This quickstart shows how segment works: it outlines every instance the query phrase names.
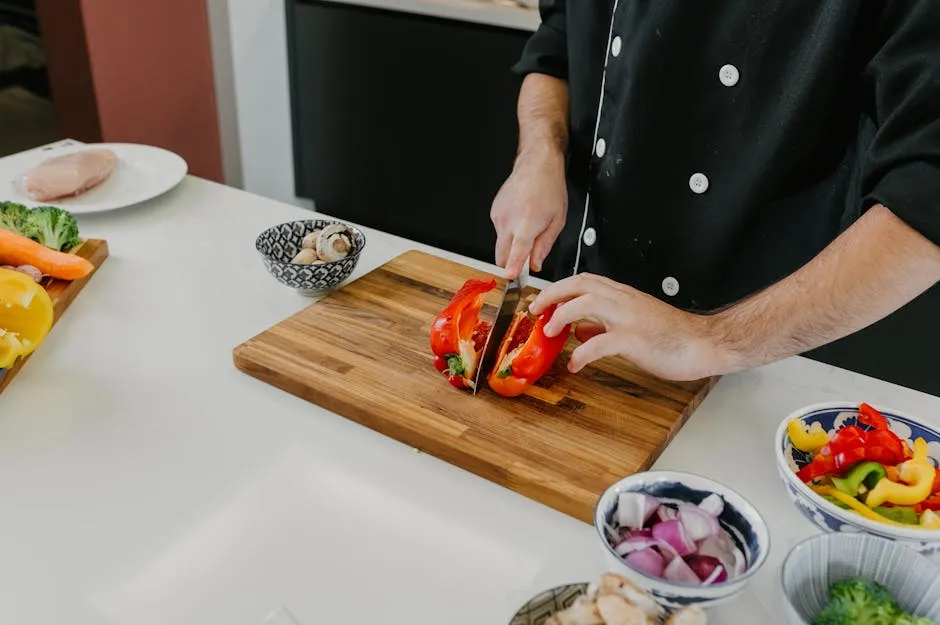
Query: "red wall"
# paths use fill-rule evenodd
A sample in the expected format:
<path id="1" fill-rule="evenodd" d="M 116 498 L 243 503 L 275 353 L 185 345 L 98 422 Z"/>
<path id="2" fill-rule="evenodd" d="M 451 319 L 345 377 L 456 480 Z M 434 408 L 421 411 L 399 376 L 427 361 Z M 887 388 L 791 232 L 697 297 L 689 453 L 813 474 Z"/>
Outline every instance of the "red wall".
<path id="1" fill-rule="evenodd" d="M 208 18 L 204 0 L 81 0 L 90 65 L 102 136 L 104 142 L 132 142 L 159 146 L 180 154 L 188 163 L 191 174 L 221 182 L 223 175 Z"/>

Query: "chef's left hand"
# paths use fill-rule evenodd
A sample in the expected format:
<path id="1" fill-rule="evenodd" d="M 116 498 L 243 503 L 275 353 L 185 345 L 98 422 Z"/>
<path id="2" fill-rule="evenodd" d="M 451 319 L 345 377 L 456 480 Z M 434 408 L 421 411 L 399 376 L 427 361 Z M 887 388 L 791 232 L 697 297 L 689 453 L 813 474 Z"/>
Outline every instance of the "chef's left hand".
<path id="1" fill-rule="evenodd" d="M 544 332 L 549 336 L 555 336 L 569 323 L 576 324 L 575 335 L 583 343 L 573 351 L 568 364 L 569 371 L 577 372 L 595 360 L 609 356 L 620 355 L 659 378 L 675 380 L 694 380 L 722 373 L 725 357 L 719 348 L 711 317 L 682 311 L 638 290 L 597 275 L 579 274 L 555 283 L 544 289 L 530 306 L 531 313 L 540 314 L 552 304 L 559 304 Z"/>

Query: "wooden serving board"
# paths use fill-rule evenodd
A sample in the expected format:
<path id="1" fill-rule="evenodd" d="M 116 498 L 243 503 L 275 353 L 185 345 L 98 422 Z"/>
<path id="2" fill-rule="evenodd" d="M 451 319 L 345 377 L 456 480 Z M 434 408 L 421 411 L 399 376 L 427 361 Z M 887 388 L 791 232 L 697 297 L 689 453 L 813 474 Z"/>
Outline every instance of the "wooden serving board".
<path id="1" fill-rule="evenodd" d="M 574 375 L 564 366 L 576 341 L 573 337 L 551 372 L 524 396 L 512 399 L 501 397 L 486 387 L 476 396 L 454 388 L 433 368 L 428 335 L 432 321 L 467 278 L 486 276 L 472 268 L 417 251 L 409 251 L 235 348 L 234 364 L 247 374 L 590 524 L 597 499 L 610 484 L 626 476 L 648 469 L 713 386 L 716 378 L 689 383 L 668 383 L 637 370 L 623 359 L 608 358 Z M 494 317 L 504 282 L 499 280 L 484 309 L 484 316 Z"/>
<path id="2" fill-rule="evenodd" d="M 58 280 L 45 277 L 42 284 L 49 294 L 54 304 L 54 325 L 58 320 L 108 256 L 109 252 L 107 242 L 101 239 L 88 239 L 77 248 L 71 252 L 87 259 L 94 265 L 95 270 L 86 277 L 72 281 Z M 7 387 L 15 376 L 28 360 L 29 357 L 18 359 L 11 369 L 0 369 L 0 394 Z M 38 349 L 43 349 L 42 344 Z"/>

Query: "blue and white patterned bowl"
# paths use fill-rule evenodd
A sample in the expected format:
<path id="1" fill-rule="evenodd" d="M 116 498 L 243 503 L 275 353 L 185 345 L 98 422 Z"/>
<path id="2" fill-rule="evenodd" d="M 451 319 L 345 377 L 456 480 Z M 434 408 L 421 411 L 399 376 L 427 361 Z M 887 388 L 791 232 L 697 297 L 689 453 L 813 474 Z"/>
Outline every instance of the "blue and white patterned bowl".
<path id="1" fill-rule="evenodd" d="M 846 533 L 864 533 L 887 539 L 900 541 L 919 552 L 928 556 L 940 551 L 940 530 L 909 529 L 891 526 L 867 519 L 854 512 L 836 506 L 818 495 L 797 477 L 796 472 L 811 461 L 811 455 L 794 448 L 790 442 L 787 432 L 788 423 L 794 419 L 800 419 L 808 426 L 818 422 L 831 435 L 834 430 L 845 425 L 864 425 L 857 423 L 858 403 L 846 402 L 833 402 L 808 406 L 794 412 L 785 418 L 778 427 L 775 442 L 777 468 L 791 498 L 805 516 L 824 531 Z M 927 441 L 929 456 L 935 466 L 940 465 L 940 432 L 915 417 L 893 410 L 875 406 L 887 419 L 891 430 L 903 440 L 910 442 L 920 437 Z"/>
<path id="2" fill-rule="evenodd" d="M 674 608 L 695 604 L 703 608 L 723 603 L 744 589 L 766 560 L 770 550 L 770 537 L 766 523 L 757 510 L 736 491 L 702 476 L 678 471 L 649 471 L 632 475 L 617 482 L 607 489 L 600 498 L 595 509 L 594 525 L 610 570 L 620 574 L 650 593 L 664 606 Z M 649 576 L 632 568 L 614 551 L 607 538 L 606 527 L 612 525 L 621 492 L 641 492 L 654 496 L 667 503 L 688 502 L 696 505 L 712 494 L 718 494 L 724 499 L 725 507 L 718 519 L 721 525 L 744 555 L 746 566 L 744 573 L 729 581 L 707 586 L 675 583 Z"/>
<path id="3" fill-rule="evenodd" d="M 314 293 L 334 288 L 348 278 L 354 270 L 366 243 L 366 238 L 358 228 L 343 224 L 352 234 L 352 250 L 345 258 L 330 262 L 308 265 L 295 264 L 290 262 L 302 248 L 303 238 L 312 231 L 322 229 L 331 224 L 341 223 L 334 220 L 310 219 L 283 223 L 270 227 L 257 237 L 255 245 L 269 273 L 282 284 L 303 292 Z"/>
<path id="4" fill-rule="evenodd" d="M 809 625 L 829 601 L 829 587 L 833 582 L 856 577 L 876 582 L 888 589 L 904 610 L 913 615 L 930 619 L 940 624 L 940 567 L 898 543 L 868 535 L 831 533 L 812 537 L 796 545 L 787 556 L 781 570 L 782 585 L 786 603 L 787 618 L 789 625 Z"/>

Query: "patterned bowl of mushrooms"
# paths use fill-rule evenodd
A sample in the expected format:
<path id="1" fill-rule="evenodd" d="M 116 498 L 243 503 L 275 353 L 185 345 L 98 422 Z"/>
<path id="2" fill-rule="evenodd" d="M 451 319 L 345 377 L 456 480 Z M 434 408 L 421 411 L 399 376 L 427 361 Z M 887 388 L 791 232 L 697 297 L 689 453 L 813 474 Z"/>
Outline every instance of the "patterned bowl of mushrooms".
<path id="1" fill-rule="evenodd" d="M 355 268 L 366 242 L 364 234 L 357 228 L 333 220 L 309 219 L 283 223 L 270 227 L 259 235 L 255 245 L 266 267 L 273 277 L 283 284 L 307 294 L 312 294 L 335 288 L 350 276 Z"/>

